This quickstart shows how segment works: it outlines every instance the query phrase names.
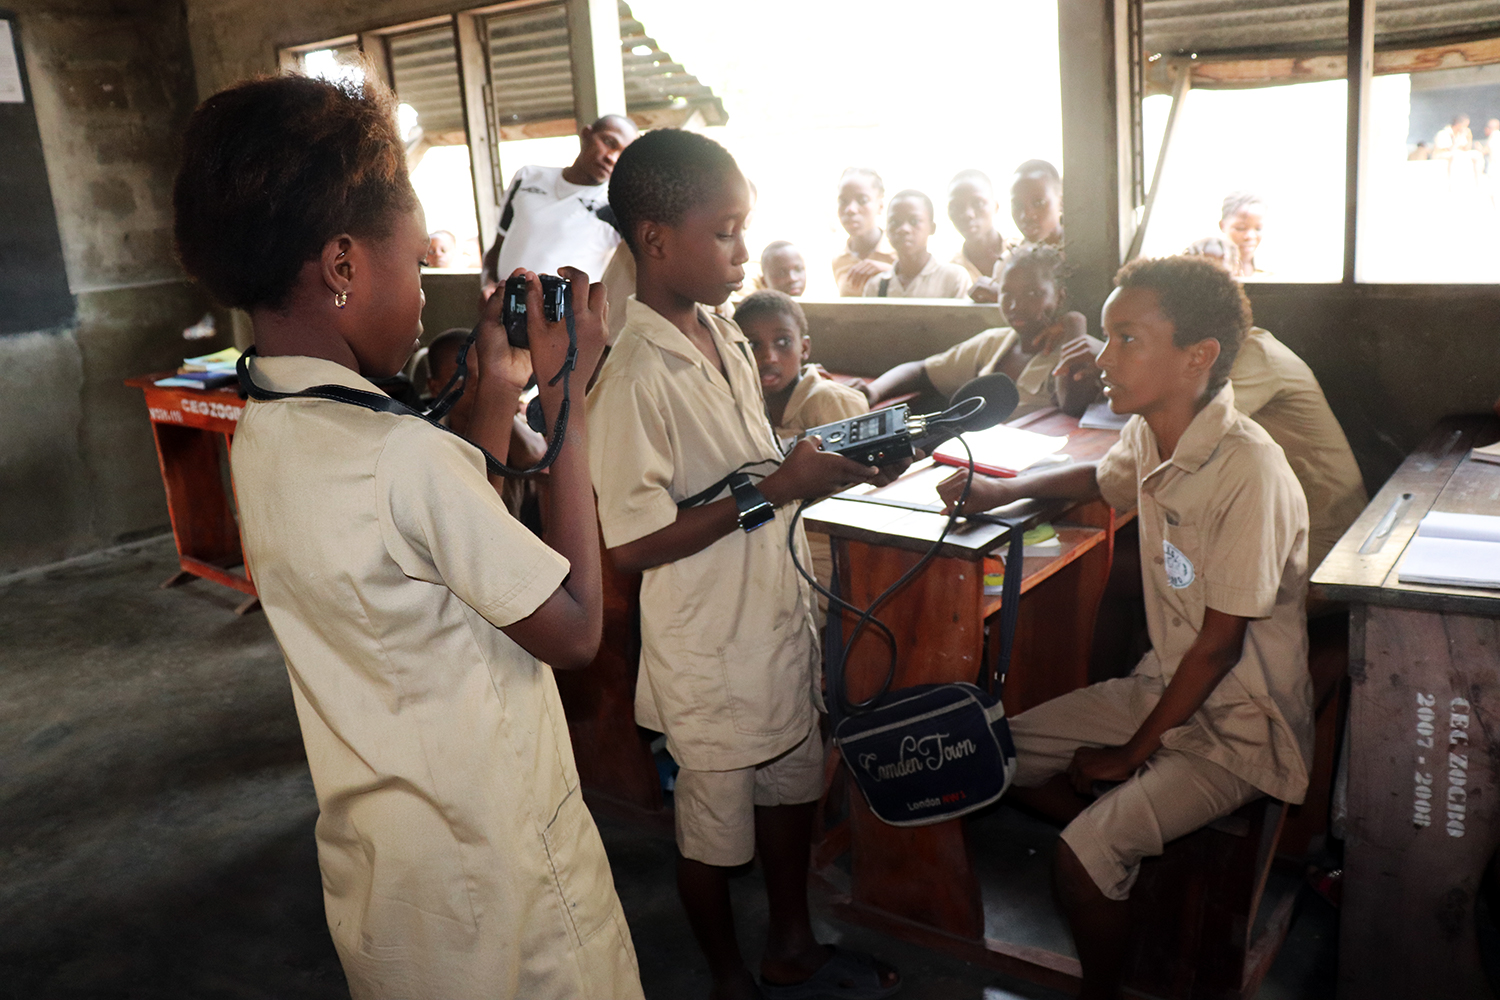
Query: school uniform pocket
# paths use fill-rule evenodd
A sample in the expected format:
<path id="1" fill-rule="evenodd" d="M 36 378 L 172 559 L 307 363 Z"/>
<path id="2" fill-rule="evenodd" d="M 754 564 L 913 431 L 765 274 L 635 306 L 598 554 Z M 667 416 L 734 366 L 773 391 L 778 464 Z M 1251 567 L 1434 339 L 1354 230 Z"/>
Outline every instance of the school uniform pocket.
<path id="1" fill-rule="evenodd" d="M 799 722 L 807 713 L 811 704 L 809 678 L 815 641 L 806 618 L 802 615 L 789 617 L 777 623 L 760 641 L 721 648 L 717 657 L 722 670 L 731 715 L 736 732 L 748 735 L 770 735 L 784 732 Z"/>
<path id="2" fill-rule="evenodd" d="M 1167 587 L 1164 593 L 1172 618 L 1181 619 L 1195 629 L 1200 628 L 1203 616 L 1203 600 L 1204 588 L 1201 576 L 1201 559 L 1200 532 L 1195 524 L 1173 524 L 1168 521 L 1164 526 L 1160 564 Z M 1174 627 L 1183 627 L 1174 621 Z"/>
<path id="3" fill-rule="evenodd" d="M 552 821 L 542 834 L 553 878 L 568 929 L 576 946 L 580 946 L 609 923 L 615 910 L 617 897 L 606 855 L 596 828 L 579 792 L 576 788 L 564 799 Z"/>

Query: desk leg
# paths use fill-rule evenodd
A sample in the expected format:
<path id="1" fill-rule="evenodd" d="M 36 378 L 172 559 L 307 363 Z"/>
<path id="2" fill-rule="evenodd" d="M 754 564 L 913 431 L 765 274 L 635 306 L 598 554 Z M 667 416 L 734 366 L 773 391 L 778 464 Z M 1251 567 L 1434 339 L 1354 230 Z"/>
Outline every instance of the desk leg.
<path id="1" fill-rule="evenodd" d="M 860 792 L 849 791 L 853 902 L 860 906 L 970 939 L 983 939 L 984 917 L 979 885 L 962 819 L 923 827 L 901 828 L 885 824 L 872 815 Z M 981 564 L 940 557 L 877 614 L 896 635 L 900 656 L 892 689 L 926 683 L 976 680 L 983 649 Z M 918 560 L 918 553 L 840 540 L 850 602 L 863 607 Z M 884 676 L 889 662 L 888 645 L 871 631 L 852 648 L 846 673 L 851 698 L 868 698 Z"/>
<path id="2" fill-rule="evenodd" d="M 240 561 L 241 552 L 238 528 L 224 491 L 216 433 L 200 429 L 152 422 L 175 541 L 180 556 L 224 567 Z"/>
<path id="3" fill-rule="evenodd" d="M 1500 619 L 1357 605 L 1351 615 L 1350 673 L 1352 678 L 1347 839 L 1340 958 L 1340 1000 L 1476 998 L 1492 996 L 1480 963 L 1475 930 L 1475 899 L 1486 867 L 1500 838 Z"/>

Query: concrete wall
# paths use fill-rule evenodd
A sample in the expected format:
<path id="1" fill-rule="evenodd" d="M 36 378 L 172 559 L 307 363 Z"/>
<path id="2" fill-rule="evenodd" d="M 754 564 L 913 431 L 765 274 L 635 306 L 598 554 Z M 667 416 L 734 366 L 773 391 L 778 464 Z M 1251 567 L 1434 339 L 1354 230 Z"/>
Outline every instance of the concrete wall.
<path id="1" fill-rule="evenodd" d="M 120 384 L 128 376 L 175 366 L 184 354 L 218 347 L 227 339 L 185 345 L 179 332 L 209 309 L 204 297 L 183 280 L 170 251 L 170 188 L 176 161 L 176 137 L 195 97 L 184 10 L 172 0 L 123 0 L 110 4 L 44 0 L 7 0 L 17 17 L 76 313 L 60 328 L 0 337 L 0 572 L 62 558 L 167 527 L 167 515 L 149 427 L 139 393 Z"/>

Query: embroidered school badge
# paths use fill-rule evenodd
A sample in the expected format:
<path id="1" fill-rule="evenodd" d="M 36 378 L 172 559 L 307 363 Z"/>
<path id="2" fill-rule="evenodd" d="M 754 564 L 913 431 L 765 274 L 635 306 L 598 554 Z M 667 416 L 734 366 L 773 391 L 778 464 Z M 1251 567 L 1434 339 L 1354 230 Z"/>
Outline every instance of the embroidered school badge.
<path id="1" fill-rule="evenodd" d="M 1165 568 L 1169 584 L 1174 589 L 1183 589 L 1192 584 L 1195 578 L 1195 571 L 1193 565 L 1187 557 L 1170 542 L 1164 539 L 1163 543 Z"/>

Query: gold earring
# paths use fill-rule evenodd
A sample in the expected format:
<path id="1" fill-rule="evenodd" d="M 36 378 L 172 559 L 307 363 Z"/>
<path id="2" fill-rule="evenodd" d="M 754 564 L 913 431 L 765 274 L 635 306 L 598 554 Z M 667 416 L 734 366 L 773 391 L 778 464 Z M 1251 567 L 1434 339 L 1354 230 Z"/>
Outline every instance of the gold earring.
<path id="1" fill-rule="evenodd" d="M 335 294 L 334 299 L 336 307 L 340 309 L 346 308 L 345 307 L 348 295 L 347 290 L 341 290 Z"/>

